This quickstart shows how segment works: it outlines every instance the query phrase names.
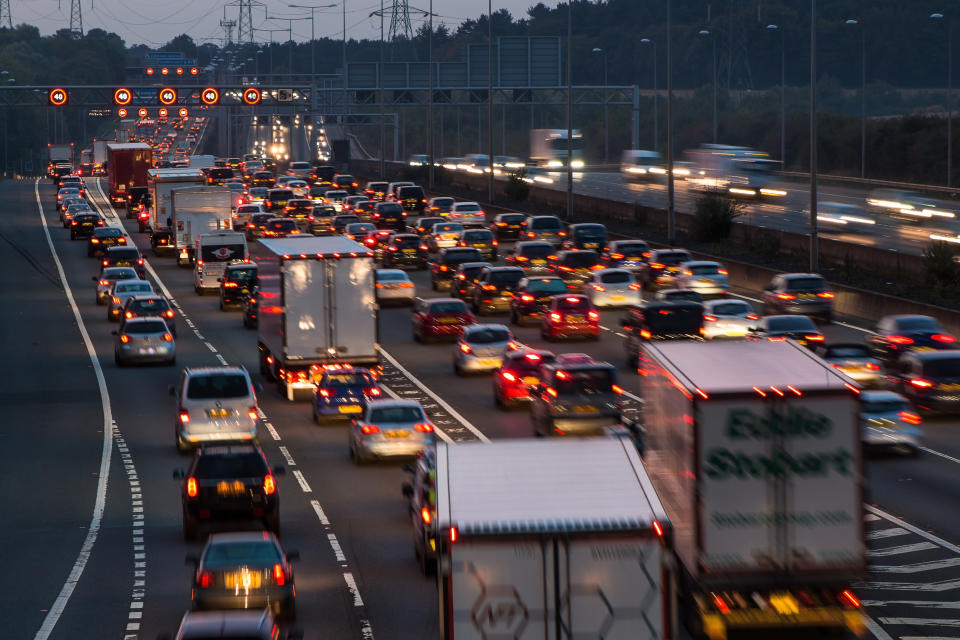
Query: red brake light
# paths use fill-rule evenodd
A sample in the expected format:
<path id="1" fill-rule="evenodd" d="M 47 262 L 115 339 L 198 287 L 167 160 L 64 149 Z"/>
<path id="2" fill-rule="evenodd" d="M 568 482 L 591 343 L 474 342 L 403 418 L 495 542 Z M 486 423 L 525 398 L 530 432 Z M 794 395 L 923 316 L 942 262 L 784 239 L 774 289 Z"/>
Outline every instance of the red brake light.
<path id="1" fill-rule="evenodd" d="M 429 507 L 423 507 L 420 513 L 422 521 L 426 524 L 430 524 L 432 519 L 431 513 Z"/>
<path id="2" fill-rule="evenodd" d="M 788 293 L 779 293 L 778 292 L 777 297 L 782 300 L 791 300 L 796 299 L 796 295 Z"/>
<path id="3" fill-rule="evenodd" d="M 755 320 L 759 319 L 759 316 L 756 314 L 749 313 L 751 314 L 747 314 L 746 317 L 748 319 Z"/>
<path id="4" fill-rule="evenodd" d="M 823 335 L 817 334 L 809 334 L 804 336 L 805 339 L 812 342 L 823 342 L 825 338 Z"/>
<path id="5" fill-rule="evenodd" d="M 535 297 L 529 294 L 522 294 L 520 297 L 521 301 L 527 302 L 531 302 L 535 300 Z"/>
<path id="6" fill-rule="evenodd" d="M 173 318 L 174 316 L 174 312 L 171 310 L 167 310 L 164 314 L 165 316 L 169 318 Z"/>
<path id="7" fill-rule="evenodd" d="M 327 389 L 319 389 L 319 392 L 321 396 L 325 398 L 329 398 L 337 394 L 335 393 L 337 392 Z"/>
<path id="8" fill-rule="evenodd" d="M 839 595 L 839 599 L 845 602 L 848 606 L 848 608 L 861 608 L 861 601 L 849 590 L 843 590 Z"/>
<path id="9" fill-rule="evenodd" d="M 166 342 L 172 342 L 173 339 L 171 334 L 167 333 L 163 333 L 162 339 Z"/>
<path id="10" fill-rule="evenodd" d="M 648 264 L 651 269 L 661 269 L 665 268 L 665 264 L 656 262 L 652 262 Z"/>
<path id="11" fill-rule="evenodd" d="M 865 365 L 866 369 L 874 371 L 878 371 L 880 367 L 876 364 L 871 362 L 867 362 Z"/>
<path id="12" fill-rule="evenodd" d="M 214 574 L 208 571 L 204 571 L 197 576 L 197 583 L 200 588 L 208 588 L 213 586 L 214 580 Z"/>
<path id="13" fill-rule="evenodd" d="M 273 573 L 274 583 L 278 586 L 283 586 L 285 583 L 285 579 L 286 577 L 282 565 L 278 563 L 273 566 Z"/>
<path id="14" fill-rule="evenodd" d="M 381 396 L 381 392 L 379 388 L 375 387 L 372 387 L 364 389 L 364 394 L 370 396 L 377 397 Z"/>
<path id="15" fill-rule="evenodd" d="M 415 430 L 419 432 L 430 433 L 428 432 L 433 432 L 433 425 L 429 423 L 416 423 L 415 426 Z"/>
<path id="16" fill-rule="evenodd" d="M 460 349 L 463 353 L 468 354 L 472 352 L 472 348 L 469 345 L 461 343 L 459 346 Z"/>
<path id="17" fill-rule="evenodd" d="M 259 414 L 256 406 L 254 405 L 249 408 L 248 413 L 248 417 L 252 420 L 257 420 L 259 416 Z"/>
<path id="18" fill-rule="evenodd" d="M 126 334 L 121 334 L 120 337 L 121 342 L 125 344 L 130 342 L 130 340 L 129 336 L 125 335 Z"/>
<path id="19" fill-rule="evenodd" d="M 887 340 L 893 343 L 901 345 L 907 345 L 915 343 L 913 339 L 905 336 L 894 335 L 892 336 L 888 336 Z"/>
<path id="20" fill-rule="evenodd" d="M 550 313 L 550 320 L 553 322 L 560 322 L 562 319 L 562 315 L 559 313 L 554 312 Z"/>
<path id="21" fill-rule="evenodd" d="M 191 477 L 187 479 L 186 487 L 187 495 L 190 497 L 196 497 L 198 494 L 198 486 L 197 481 L 195 477 Z"/>
<path id="22" fill-rule="evenodd" d="M 525 355 L 525 358 L 532 361 L 539 361 L 542 359 L 540 355 L 535 353 L 529 353 Z"/>
<path id="23" fill-rule="evenodd" d="M 819 297 L 827 299 L 831 299 L 835 298 L 835 294 L 831 292 L 827 291 L 828 292 L 820 292 L 816 295 Z"/>
<path id="24" fill-rule="evenodd" d="M 930 337 L 936 341 L 946 343 L 956 343 L 956 338 L 950 335 L 942 334 L 935 334 Z"/>
<path id="25" fill-rule="evenodd" d="M 597 320 L 599 319 L 599 315 L 597 312 L 593 311 L 588 311 L 587 314 L 588 319 L 593 320 Z"/>
<path id="26" fill-rule="evenodd" d="M 599 292 L 603 292 L 607 291 L 605 287 L 599 284 L 593 284 L 592 287 L 595 291 Z"/>
<path id="27" fill-rule="evenodd" d="M 923 379 L 915 378 L 909 381 L 914 387 L 921 388 L 931 388 L 935 385 L 931 382 Z"/>
<path id="28" fill-rule="evenodd" d="M 380 433 L 379 427 L 375 425 L 363 425 L 361 428 L 361 432 L 364 434 L 371 434 Z"/>
<path id="29" fill-rule="evenodd" d="M 902 411 L 897 415 L 905 422 L 912 425 L 918 425 L 922 423 L 922 420 L 920 416 L 910 412 L 906 411 Z"/>
<path id="30" fill-rule="evenodd" d="M 616 394 L 620 395 L 624 393 L 624 390 L 619 386 L 615 384 L 611 386 L 612 391 Z"/>
<path id="31" fill-rule="evenodd" d="M 717 319 L 717 317 L 710 315 L 704 315 L 703 320 L 709 322 L 718 320 Z"/>
<path id="32" fill-rule="evenodd" d="M 190 418 L 188 410 L 182 410 L 179 414 L 179 419 L 182 424 L 186 424 L 190 422 Z"/>
<path id="33" fill-rule="evenodd" d="M 266 495 L 271 495 L 275 493 L 276 489 L 275 479 L 272 475 L 268 474 L 264 478 L 263 488 Z"/>
<path id="34" fill-rule="evenodd" d="M 505 371 L 501 372 L 501 377 L 506 380 L 511 382 L 515 382 L 517 380 L 516 376 L 512 373 L 508 371 Z"/>

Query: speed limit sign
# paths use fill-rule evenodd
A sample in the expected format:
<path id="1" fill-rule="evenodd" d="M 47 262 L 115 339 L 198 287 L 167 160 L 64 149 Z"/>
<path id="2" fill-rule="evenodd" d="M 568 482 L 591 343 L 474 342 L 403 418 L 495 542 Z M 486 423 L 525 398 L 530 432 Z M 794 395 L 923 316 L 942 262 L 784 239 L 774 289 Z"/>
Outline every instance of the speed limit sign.
<path id="1" fill-rule="evenodd" d="M 177 93 L 175 89 L 169 88 L 164 88 L 159 90 L 158 94 L 158 98 L 161 104 L 168 106 L 174 104 L 177 100 Z"/>

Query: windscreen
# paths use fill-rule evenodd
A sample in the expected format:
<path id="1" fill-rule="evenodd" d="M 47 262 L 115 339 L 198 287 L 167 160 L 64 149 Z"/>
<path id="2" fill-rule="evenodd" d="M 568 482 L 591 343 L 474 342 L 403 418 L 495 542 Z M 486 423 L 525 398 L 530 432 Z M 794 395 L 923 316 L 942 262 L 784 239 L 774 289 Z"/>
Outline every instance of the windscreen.
<path id="1" fill-rule="evenodd" d="M 252 451 L 248 453 L 224 455 L 199 455 L 193 474 L 196 478 L 203 479 L 234 478 L 251 478 L 264 476 L 269 470 L 260 455 Z"/>
<path id="2" fill-rule="evenodd" d="M 280 562 L 281 558 L 276 546 L 270 541 L 245 541 L 241 542 L 217 542 L 209 545 L 202 559 L 204 569 L 211 569 L 251 565 L 255 566 L 262 565 L 267 566 Z"/>
<path id="3" fill-rule="evenodd" d="M 362 372 L 354 372 L 352 373 L 345 373 L 327 374 L 322 381 L 320 387 L 359 387 L 357 386 L 369 387 L 376 386 L 370 375 Z"/>
<path id="4" fill-rule="evenodd" d="M 748 304 L 739 302 L 727 302 L 725 303 L 715 304 L 712 308 L 712 314 L 724 316 L 738 316 L 743 317 L 752 312 L 752 309 Z"/>
<path id="5" fill-rule="evenodd" d="M 911 410 L 911 406 L 906 401 L 894 399 L 883 399 L 881 400 L 868 400 L 862 401 L 861 407 L 862 413 L 892 413 L 907 410 Z"/>
<path id="6" fill-rule="evenodd" d="M 293 198 L 294 196 L 293 192 L 290 190 L 283 189 L 285 190 L 272 190 L 268 192 L 268 199 L 272 202 L 287 201 Z"/>
<path id="7" fill-rule="evenodd" d="M 490 283 L 499 286 L 515 286 L 524 276 L 523 270 L 513 271 L 502 270 L 504 271 L 492 271 L 490 275 Z"/>
<path id="8" fill-rule="evenodd" d="M 699 330 L 702 324 L 702 310 L 699 306 L 687 305 L 673 307 L 661 305 L 657 306 L 651 306 L 644 309 L 645 324 L 652 334 L 658 335 L 681 334 L 699 334 Z"/>
<path id="9" fill-rule="evenodd" d="M 896 322 L 896 330 L 906 332 L 935 332 L 942 331 L 937 321 L 932 318 L 923 316 L 915 316 L 917 317 L 899 318 Z"/>
<path id="10" fill-rule="evenodd" d="M 187 398 L 192 400 L 205 399 L 223 399 L 247 397 L 252 393 L 246 376 L 239 374 L 223 373 L 225 374 L 191 376 L 188 381 Z"/>
<path id="11" fill-rule="evenodd" d="M 582 252 L 572 252 L 565 255 L 562 261 L 562 265 L 573 267 L 590 267 L 599 263 L 599 256 L 597 253 L 590 251 L 584 251 Z"/>
<path id="12" fill-rule="evenodd" d="M 509 330 L 498 328 L 485 328 L 473 330 L 467 333 L 464 337 L 465 341 L 472 344 L 489 344 L 507 342 L 511 338 Z"/>
<path id="13" fill-rule="evenodd" d="M 686 252 L 676 251 L 678 252 L 664 252 L 657 254 L 656 261 L 669 266 L 675 266 L 690 260 L 690 255 Z"/>
<path id="14" fill-rule="evenodd" d="M 792 278 L 786 281 L 786 289 L 790 291 L 821 291 L 827 288 L 826 282 L 823 278 L 815 277 L 806 277 L 802 278 Z"/>
<path id="15" fill-rule="evenodd" d="M 402 423 L 420 422 L 426 420 L 420 407 L 409 406 L 407 407 L 385 407 L 372 409 L 367 417 L 371 423 L 391 423 L 395 422 Z"/>
<path id="16" fill-rule="evenodd" d="M 130 322 L 125 325 L 122 333 L 134 335 L 165 333 L 168 329 L 164 321 L 160 320 L 156 321 Z"/>
<path id="17" fill-rule="evenodd" d="M 248 267 L 233 269 L 229 269 L 225 274 L 225 278 L 231 281 L 250 281 L 257 277 L 257 268 L 252 266 Z"/>
<path id="18" fill-rule="evenodd" d="M 605 284 L 623 284 L 632 282 L 632 277 L 628 272 L 618 271 L 611 272 L 605 273 L 600 276 L 601 282 Z"/>
<path id="19" fill-rule="evenodd" d="M 200 245 L 200 258 L 205 262 L 223 262 L 232 260 L 243 259 L 244 255 L 243 248 L 243 244 L 237 243 L 223 243 L 207 244 L 205 243 Z"/>
<path id="20" fill-rule="evenodd" d="M 529 229 L 537 231 L 554 231 L 561 230 L 563 226 L 559 219 L 550 217 L 546 218 L 535 218 L 529 221 L 527 225 Z"/>
<path id="21" fill-rule="evenodd" d="M 560 394 L 605 394 L 612 393 L 612 385 L 616 383 L 614 372 L 606 368 L 588 369 L 566 370 L 557 371 L 555 375 L 555 389 Z"/>
<path id="22" fill-rule="evenodd" d="M 717 265 L 697 265 L 693 266 L 689 266 L 687 269 L 692 275 L 697 276 L 717 275 L 719 270 Z"/>

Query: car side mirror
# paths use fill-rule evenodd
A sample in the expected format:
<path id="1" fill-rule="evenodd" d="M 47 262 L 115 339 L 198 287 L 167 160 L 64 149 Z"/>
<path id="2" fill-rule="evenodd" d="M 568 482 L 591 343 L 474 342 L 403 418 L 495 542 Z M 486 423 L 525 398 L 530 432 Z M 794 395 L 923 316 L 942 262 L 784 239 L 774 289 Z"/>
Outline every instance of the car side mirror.
<path id="1" fill-rule="evenodd" d="M 183 469 L 182 468 L 178 468 L 173 471 L 172 475 L 173 479 L 182 479 L 185 477 L 185 473 Z"/>
<path id="2" fill-rule="evenodd" d="M 287 561 L 289 562 L 296 561 L 300 559 L 300 555 L 299 551 L 295 550 L 289 550 L 285 555 Z"/>
<path id="3" fill-rule="evenodd" d="M 174 385 L 168 385 L 168 393 L 170 396 L 174 396 L 175 394 L 175 389 Z"/>
<path id="4" fill-rule="evenodd" d="M 282 465 L 278 465 L 273 467 L 273 474 L 277 476 L 282 476 L 286 474 L 286 470 L 284 466 Z"/>
<path id="5" fill-rule="evenodd" d="M 411 483 L 406 482 L 402 484 L 401 491 L 403 497 L 409 499 L 413 497 L 414 493 L 413 487 L 412 487 Z"/>
<path id="6" fill-rule="evenodd" d="M 112 330 L 111 333 L 111 335 L 117 335 L 118 333 L 118 331 L 116 330 Z"/>
<path id="7" fill-rule="evenodd" d="M 195 554 L 187 554 L 185 557 L 185 564 L 188 566 L 198 567 L 200 562 L 199 556 Z"/>
<path id="8" fill-rule="evenodd" d="M 92 276 L 91 279 L 92 281 L 97 282 L 98 282 L 98 278 L 96 276 Z"/>

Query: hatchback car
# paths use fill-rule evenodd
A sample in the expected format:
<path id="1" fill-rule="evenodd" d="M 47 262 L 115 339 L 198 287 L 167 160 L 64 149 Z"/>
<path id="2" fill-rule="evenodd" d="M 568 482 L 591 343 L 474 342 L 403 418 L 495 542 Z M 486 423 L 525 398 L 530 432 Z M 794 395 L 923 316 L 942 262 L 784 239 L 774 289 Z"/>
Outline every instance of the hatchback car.
<path id="1" fill-rule="evenodd" d="M 412 266 L 417 269 L 425 269 L 429 261 L 427 245 L 422 244 L 417 234 L 395 234 L 389 236 L 382 250 L 381 261 L 384 267 L 391 267 Z"/>
<path id="2" fill-rule="evenodd" d="M 458 246 L 460 237 L 464 230 L 463 225 L 458 222 L 447 222 L 445 221 L 434 224 L 427 239 L 427 245 L 431 251 L 437 252 L 442 248 L 446 248 Z"/>
<path id="3" fill-rule="evenodd" d="M 451 207 L 450 213 L 447 216 L 450 220 L 462 223 L 466 227 L 481 227 L 486 225 L 486 214 L 480 205 L 475 202 L 456 202 Z"/>
<path id="4" fill-rule="evenodd" d="M 81 237 L 91 237 L 95 228 L 105 226 L 105 222 L 99 214 L 91 212 L 89 213 L 81 213 L 75 216 L 70 223 L 70 239 L 75 240 Z"/>
<path id="5" fill-rule="evenodd" d="M 449 289 L 453 276 L 460 264 L 468 262 L 478 262 L 483 261 L 481 254 L 475 248 L 467 248 L 454 247 L 441 250 L 436 260 L 430 263 L 431 286 L 434 291 Z"/>
<path id="6" fill-rule="evenodd" d="M 921 427 L 922 419 L 906 397 L 892 391 L 878 390 L 867 390 L 860 393 L 860 421 L 862 442 L 867 449 L 898 452 L 908 455 L 917 455 L 920 445 L 920 439 L 923 434 Z"/>
<path id="7" fill-rule="evenodd" d="M 960 351 L 931 351 L 927 352 L 908 352 L 890 367 L 890 380 L 894 389 L 908 398 L 917 408 L 927 412 L 938 412 L 952 414 L 960 413 Z"/>
<path id="8" fill-rule="evenodd" d="M 521 213 L 502 213 L 496 215 L 491 224 L 491 228 L 498 241 L 519 239 L 522 235 L 526 220 L 526 216 Z"/>
<path id="9" fill-rule="evenodd" d="M 550 273 L 550 263 L 557 258 L 554 248 L 550 243 L 543 241 L 521 241 L 516 243 L 513 249 L 507 251 L 505 257 L 506 264 L 520 267 L 529 275 Z"/>
<path id="10" fill-rule="evenodd" d="M 187 556 L 188 561 L 194 562 L 196 567 L 191 591 L 192 603 L 195 610 L 268 609 L 281 620 L 292 621 L 296 618 L 294 577 L 291 562 L 299 558 L 299 553 L 295 551 L 284 553 L 274 533 L 254 532 L 217 533 L 210 536 L 199 557 Z"/>
<path id="11" fill-rule="evenodd" d="M 651 250 L 646 242 L 638 240 L 619 240 L 610 242 L 606 250 L 601 257 L 603 264 L 609 268 L 620 268 L 627 269 L 635 273 L 640 273 L 646 260 L 651 255 Z"/>
<path id="12" fill-rule="evenodd" d="M 533 216 L 526 219 L 522 236 L 528 240 L 542 240 L 548 242 L 553 246 L 559 246 L 567 236 L 563 223 L 557 216 Z"/>
<path id="13" fill-rule="evenodd" d="M 551 265 L 553 272 L 567 283 L 568 289 L 575 291 L 581 290 L 594 272 L 604 268 L 600 262 L 599 253 L 592 250 L 565 250 L 558 253 L 556 259 Z"/>
<path id="14" fill-rule="evenodd" d="M 830 343 L 819 346 L 815 351 L 825 361 L 865 387 L 879 387 L 886 380 L 880 370 L 880 361 L 874 358 L 867 345 L 860 343 Z"/>
<path id="15" fill-rule="evenodd" d="M 493 266 L 488 262 L 469 262 L 465 263 L 461 263 L 457 268 L 453 276 L 450 287 L 450 292 L 453 297 L 466 301 L 472 301 L 473 297 L 473 290 L 476 285 L 477 278 L 484 269 Z"/>
<path id="16" fill-rule="evenodd" d="M 504 267 L 487 267 L 477 275 L 471 294 L 471 303 L 474 313 L 478 315 L 484 315 L 489 312 L 506 312 L 510 310 L 512 300 L 518 284 L 524 277 L 524 272 L 521 268 L 506 266 Z"/>
<path id="17" fill-rule="evenodd" d="M 134 296 L 141 295 L 150 295 L 155 293 L 152 284 L 145 280 L 135 279 L 129 280 L 118 280 L 111 286 L 107 300 L 107 319 L 110 321 L 117 321 L 123 318 L 123 310 L 128 299 Z"/>
<path id="18" fill-rule="evenodd" d="M 232 226 L 235 231 L 244 231 L 248 228 L 248 224 L 252 221 L 252 217 L 257 214 L 265 213 L 260 204 L 244 204 L 237 207 L 232 217 Z"/>
<path id="19" fill-rule="evenodd" d="M 743 338 L 748 334 L 750 327 L 754 326 L 759 317 L 746 301 L 734 299 L 709 300 L 703 303 L 703 337 L 707 339 L 730 338 Z"/>
<path id="20" fill-rule="evenodd" d="M 438 338 L 451 338 L 456 339 L 461 333 L 464 327 L 473 324 L 475 319 L 463 301 L 451 298 L 436 298 L 426 299 L 420 298 L 415 301 L 412 319 L 412 332 L 415 342 L 423 342 Z"/>
<path id="21" fill-rule="evenodd" d="M 428 200 L 422 187 L 414 185 L 410 186 L 401 187 L 398 192 L 396 201 L 400 203 L 405 211 L 421 213 L 426 210 Z"/>
<path id="22" fill-rule="evenodd" d="M 867 336 L 867 342 L 875 357 L 886 363 L 892 363 L 905 352 L 920 351 L 918 352 L 957 349 L 957 339 L 952 335 L 935 319 L 929 316 L 917 315 L 892 315 L 881 318 L 874 333 Z"/>
<path id="23" fill-rule="evenodd" d="M 273 617 L 268 609 L 256 611 L 188 611 L 183 617 L 176 633 L 172 636 L 160 636 L 172 640 L 211 640 L 221 638 L 229 638 L 233 640 L 277 640 L 283 637 L 292 639 L 292 635 L 281 636 Z"/>
<path id="24" fill-rule="evenodd" d="M 186 472 L 181 469 L 174 471 L 174 478 L 181 480 L 181 494 L 184 540 L 191 541 L 196 540 L 202 526 L 227 525 L 233 527 L 237 521 L 256 521 L 275 534 L 280 531 L 279 495 L 276 477 L 285 472 L 282 466 L 271 467 L 259 446 L 254 443 L 204 444 L 199 448 Z"/>
<path id="25" fill-rule="evenodd" d="M 435 437 L 434 426 L 418 402 L 411 400 L 376 400 L 369 402 L 363 415 L 352 422 L 349 432 L 349 445 L 351 458 L 358 464 L 375 459 L 399 457 L 413 457 L 435 445 Z"/>
<path id="26" fill-rule="evenodd" d="M 613 365 L 603 362 L 590 362 L 579 364 L 552 364 L 544 366 L 541 382 L 532 394 L 531 419 L 535 436 L 600 435 L 605 428 L 621 424 L 620 395 L 623 391 L 617 384 L 617 372 Z"/>
<path id="27" fill-rule="evenodd" d="M 639 351 L 643 342 L 665 340 L 688 340 L 697 341 L 702 340 L 703 326 L 703 307 L 700 303 L 691 301 L 651 301 L 630 308 L 619 323 L 623 329 L 625 357 L 627 368 L 637 369 Z"/>
<path id="28" fill-rule="evenodd" d="M 145 265 L 142 256 L 137 248 L 132 246 L 116 246 L 107 248 L 101 260 L 101 268 L 114 267 L 114 266 L 125 267 L 132 267 L 141 279 L 145 278 Z"/>
<path id="29" fill-rule="evenodd" d="M 101 269 L 100 275 L 91 278 L 96 284 L 96 291 L 95 295 L 97 304 L 102 305 L 106 303 L 110 295 L 110 290 L 115 282 L 122 280 L 134 280 L 138 279 L 138 275 L 135 269 L 131 267 L 106 267 Z"/>
<path id="30" fill-rule="evenodd" d="M 466 229 L 461 232 L 457 241 L 456 246 L 476 248 L 485 258 L 492 261 L 496 261 L 498 257 L 498 247 L 499 243 L 490 230 L 484 229 Z"/>
<path id="31" fill-rule="evenodd" d="M 429 199 L 427 204 L 426 211 L 431 215 L 443 217 L 447 217 L 449 214 L 453 205 L 457 201 L 452 197 L 441 196 Z"/>
<path id="32" fill-rule="evenodd" d="M 595 250 L 599 253 L 606 249 L 608 234 L 605 226 L 598 223 L 579 223 L 570 225 L 567 231 L 568 235 L 562 245 L 563 249 Z"/>
<path id="33" fill-rule="evenodd" d="M 557 277 L 546 276 L 544 277 L 526 277 L 518 282 L 511 301 L 510 310 L 510 320 L 512 324 L 523 326 L 529 319 L 540 320 L 544 309 L 550 305 L 554 296 L 567 293 L 567 285 L 563 280 Z"/>
<path id="34" fill-rule="evenodd" d="M 380 181 L 372 181 L 367 183 L 366 187 L 364 188 L 363 192 L 371 201 L 382 201 L 385 199 L 389 183 Z"/>
<path id="35" fill-rule="evenodd" d="M 528 403 L 531 399 L 530 391 L 539 385 L 543 366 L 555 362 L 555 356 L 552 352 L 544 350 L 525 349 L 521 348 L 504 353 L 501 367 L 494 372 L 493 381 L 493 390 L 494 402 L 499 408 L 507 410 L 520 403 Z"/>
<path id="36" fill-rule="evenodd" d="M 577 337 L 587 337 L 593 340 L 599 340 L 600 335 L 599 320 L 599 315 L 587 297 L 583 295 L 574 295 L 565 294 L 553 296 L 548 307 L 543 310 L 541 319 L 540 332 L 541 338 L 550 341 L 562 338 Z"/>
<path id="37" fill-rule="evenodd" d="M 583 290 L 595 307 L 614 307 L 640 304 L 641 300 L 640 285 L 635 279 L 633 273 L 625 269 L 618 269 L 604 269 L 594 272 L 584 285 Z"/>
<path id="38" fill-rule="evenodd" d="M 107 248 L 115 246 L 122 246 L 127 244 L 127 239 L 122 229 L 115 227 L 96 227 L 88 239 L 87 246 L 87 256 L 92 257 L 104 253 Z"/>
<path id="39" fill-rule="evenodd" d="M 415 297 L 415 287 L 408 274 L 400 269 L 378 269 L 375 274 L 376 297 L 377 303 L 397 303 L 407 305 L 413 304 Z"/>
<path id="40" fill-rule="evenodd" d="M 506 326 L 497 324 L 478 324 L 465 327 L 459 339 L 453 352 L 453 370 L 459 376 L 476 373 L 488 373 L 500 367 L 502 363 L 503 355 L 506 351 L 516 349 L 519 345 L 514 340 L 512 333 Z"/>
<path id="41" fill-rule="evenodd" d="M 646 290 L 653 291 L 660 289 L 672 287 L 674 275 L 679 272 L 681 264 L 692 261 L 690 254 L 684 249 L 666 249 L 651 251 L 648 260 L 641 266 L 641 282 Z"/>
<path id="42" fill-rule="evenodd" d="M 212 442 L 254 440 L 258 436 L 259 415 L 255 391 L 247 371 L 242 367 L 224 365 L 213 367 L 188 367 L 183 370 L 176 387 L 171 386 L 169 391 L 176 401 L 176 416 L 174 422 L 174 432 L 177 448 L 183 452 L 200 444 Z"/>
<path id="43" fill-rule="evenodd" d="M 285 238 L 292 235 L 300 235 L 301 231 L 296 221 L 290 218 L 283 218 L 275 217 L 266 221 L 261 235 L 266 238 Z"/>
<path id="44" fill-rule="evenodd" d="M 445 218 L 439 217 L 420 217 L 416 222 L 412 230 L 415 234 L 418 234 L 425 242 L 432 232 L 432 228 L 434 224 L 445 222 Z"/>
<path id="45" fill-rule="evenodd" d="M 137 295 L 128 299 L 123 308 L 122 316 L 126 320 L 137 318 L 160 318 L 165 322 L 170 333 L 176 338 L 175 313 L 169 302 L 163 295 Z"/>
<path id="46" fill-rule="evenodd" d="M 720 263 L 712 261 L 694 261 L 681 264 L 679 271 L 674 275 L 672 286 L 676 288 L 690 290 L 700 293 L 702 297 L 725 297 L 729 292 L 730 285 L 727 272 Z"/>
<path id="47" fill-rule="evenodd" d="M 403 232 L 407 231 L 406 224 L 407 213 L 400 204 L 393 202 L 382 202 L 377 204 L 371 216 L 371 219 L 378 229 L 386 229 L 398 232 Z"/>
<path id="48" fill-rule="evenodd" d="M 825 323 L 832 322 L 832 303 L 835 296 L 825 279 L 818 274 L 804 273 L 778 274 L 764 289 L 763 298 L 763 315 L 791 314 L 804 315 L 816 318 Z"/>
<path id="49" fill-rule="evenodd" d="M 346 190 L 349 195 L 355 195 L 360 184 L 354 176 L 347 174 L 337 174 L 332 179 L 331 184 L 334 189 Z"/>
<path id="50" fill-rule="evenodd" d="M 219 286 L 219 309 L 225 311 L 228 307 L 242 305 L 244 299 L 249 296 L 257 281 L 258 268 L 255 264 L 228 264 L 224 269 L 222 276 L 218 278 Z"/>
<path id="51" fill-rule="evenodd" d="M 824 342 L 825 338 L 810 318 L 806 316 L 794 315 L 774 315 L 762 317 L 749 332 L 749 337 L 773 340 L 781 340 L 792 339 L 801 345 L 813 350 Z"/>
<path id="52" fill-rule="evenodd" d="M 316 384 L 313 403 L 313 418 L 318 425 L 334 419 L 351 419 L 364 411 L 369 400 L 380 398 L 382 394 L 371 371 L 361 368 L 348 368 L 344 369 L 325 371 Z"/>
<path id="53" fill-rule="evenodd" d="M 130 364 L 161 363 L 167 365 L 175 365 L 176 357 L 176 351 L 175 340 L 166 323 L 162 318 L 137 317 L 128 319 L 124 319 L 120 329 L 112 332 L 116 336 L 115 345 L 115 363 L 119 368 Z"/>
<path id="54" fill-rule="evenodd" d="M 246 226 L 246 235 L 248 240 L 252 240 L 257 238 L 264 237 L 264 233 L 268 222 L 274 219 L 274 215 L 270 213 L 260 213 L 258 214 L 253 214 Z"/>
<path id="55" fill-rule="evenodd" d="M 328 189 L 324 195 L 324 203 L 334 207 L 338 213 L 343 211 L 343 204 L 346 198 L 351 195 L 347 191 L 338 189 Z"/>

